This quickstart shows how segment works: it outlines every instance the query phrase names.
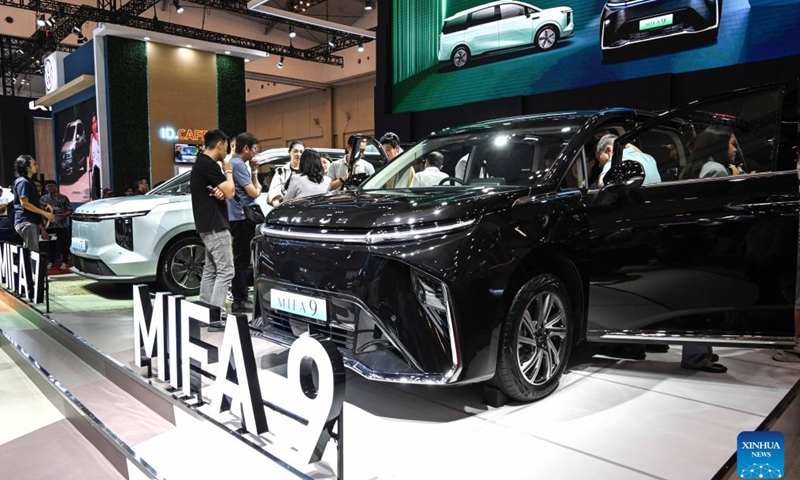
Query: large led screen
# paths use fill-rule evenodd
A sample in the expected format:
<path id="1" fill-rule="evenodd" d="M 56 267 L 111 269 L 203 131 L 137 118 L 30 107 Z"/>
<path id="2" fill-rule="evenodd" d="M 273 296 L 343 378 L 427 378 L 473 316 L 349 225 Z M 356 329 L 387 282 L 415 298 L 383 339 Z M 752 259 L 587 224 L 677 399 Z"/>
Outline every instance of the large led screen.
<path id="1" fill-rule="evenodd" d="M 773 59 L 800 54 L 800 41 L 795 37 L 800 28 L 800 0 L 619 0 L 541 0 L 533 4 L 513 1 L 487 2 L 483 0 L 394 0 L 392 10 L 391 30 L 392 68 L 392 109 L 394 113 L 420 111 L 506 97 L 539 94 L 667 73 L 681 73 Z"/>
<path id="2" fill-rule="evenodd" d="M 59 112 L 55 114 L 56 163 L 57 179 L 61 193 L 67 196 L 72 202 L 81 203 L 94 199 L 100 198 L 102 165 L 101 158 L 100 140 L 98 129 L 95 98 L 91 98 Z"/>

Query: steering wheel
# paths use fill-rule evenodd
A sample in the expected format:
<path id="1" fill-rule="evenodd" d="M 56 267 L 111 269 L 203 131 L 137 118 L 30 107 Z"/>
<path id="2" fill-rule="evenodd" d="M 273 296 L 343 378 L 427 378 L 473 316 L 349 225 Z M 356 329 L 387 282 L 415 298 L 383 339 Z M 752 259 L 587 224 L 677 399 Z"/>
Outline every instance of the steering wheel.
<path id="1" fill-rule="evenodd" d="M 454 186 L 457 184 L 463 185 L 467 186 L 467 183 L 461 179 L 456 177 L 446 177 L 440 181 L 438 185 L 440 186 L 444 185 L 449 182 L 449 185 Z"/>

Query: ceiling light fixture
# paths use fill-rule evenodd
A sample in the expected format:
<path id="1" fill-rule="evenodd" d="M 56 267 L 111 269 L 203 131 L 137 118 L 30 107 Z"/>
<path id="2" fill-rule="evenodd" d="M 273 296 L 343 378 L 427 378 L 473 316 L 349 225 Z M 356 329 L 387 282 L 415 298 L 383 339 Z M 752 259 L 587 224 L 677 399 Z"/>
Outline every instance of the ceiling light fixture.
<path id="1" fill-rule="evenodd" d="M 327 43 L 329 47 L 334 48 L 335 46 L 335 37 L 333 36 L 329 36 L 328 41 Z"/>
<path id="2" fill-rule="evenodd" d="M 250 61 L 250 59 L 245 58 L 244 61 L 245 63 L 249 63 Z"/>
<path id="3" fill-rule="evenodd" d="M 36 23 L 38 27 L 44 27 L 45 25 L 45 19 L 43 14 L 38 14 L 37 16 Z"/>
<path id="4" fill-rule="evenodd" d="M 282 55 L 280 59 L 277 63 L 278 70 L 279 69 L 283 69 L 284 67 L 284 58 Z"/>
<path id="5" fill-rule="evenodd" d="M 191 44 L 188 44 L 187 43 L 186 48 L 191 49 L 192 47 L 192 45 Z"/>
<path id="6" fill-rule="evenodd" d="M 226 51 L 224 52 L 226 55 L 230 55 L 231 53 L 230 51 Z"/>
<path id="7" fill-rule="evenodd" d="M 76 35 L 78 44 L 83 44 L 87 42 L 87 38 L 83 35 L 80 27 L 78 26 L 73 26 L 72 31 L 72 33 Z"/>
<path id="8" fill-rule="evenodd" d="M 359 43 L 358 46 L 358 52 L 364 52 L 364 47 L 363 43 Z"/>
<path id="9" fill-rule="evenodd" d="M 173 0 L 173 4 L 178 14 L 183 13 L 184 9 L 180 4 L 179 0 Z"/>
<path id="10" fill-rule="evenodd" d="M 150 41 L 150 37 L 144 37 L 144 41 Z"/>
<path id="11" fill-rule="evenodd" d="M 290 38 L 294 38 L 296 37 L 296 33 L 293 26 L 289 26 L 289 36 Z"/>
<path id="12" fill-rule="evenodd" d="M 373 4 L 372 0 L 366 0 L 365 3 L 364 9 L 368 11 L 373 9 Z"/>

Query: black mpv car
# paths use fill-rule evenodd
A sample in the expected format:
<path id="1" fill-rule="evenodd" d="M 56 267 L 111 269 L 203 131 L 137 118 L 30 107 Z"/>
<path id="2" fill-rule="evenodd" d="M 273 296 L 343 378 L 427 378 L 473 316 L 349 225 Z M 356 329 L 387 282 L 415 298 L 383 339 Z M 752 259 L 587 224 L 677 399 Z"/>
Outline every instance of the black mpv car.
<path id="1" fill-rule="evenodd" d="M 306 333 L 334 340 L 350 369 L 372 380 L 446 385 L 494 380 L 507 395 L 522 402 L 541 398 L 554 390 L 577 341 L 773 346 L 791 343 L 798 239 L 797 96 L 781 87 L 763 87 L 721 96 L 661 115 L 629 109 L 543 114 L 495 120 L 444 130 L 419 142 L 355 190 L 290 201 L 271 212 L 255 243 L 257 311 L 266 337 L 283 345 Z M 447 177 L 433 186 L 410 188 L 404 184 L 408 170 L 433 150 L 444 154 Z M 595 187 L 597 172 L 592 167 L 597 136 L 610 132 L 620 134 L 602 189 Z M 643 184 L 644 177 L 655 174 L 626 157 L 629 143 L 654 158 L 661 181 Z M 700 173 L 715 158 L 725 158 L 713 177 Z M 721 142 L 708 141 L 718 131 L 725 133 Z"/>
<path id="2" fill-rule="evenodd" d="M 694 37 L 703 42 L 712 42 L 717 39 L 722 11 L 722 0 L 607 0 L 602 13 L 600 29 L 600 44 L 604 60 L 614 60 L 621 50 L 636 47 L 658 54 L 657 48 L 665 42 L 683 40 Z"/>

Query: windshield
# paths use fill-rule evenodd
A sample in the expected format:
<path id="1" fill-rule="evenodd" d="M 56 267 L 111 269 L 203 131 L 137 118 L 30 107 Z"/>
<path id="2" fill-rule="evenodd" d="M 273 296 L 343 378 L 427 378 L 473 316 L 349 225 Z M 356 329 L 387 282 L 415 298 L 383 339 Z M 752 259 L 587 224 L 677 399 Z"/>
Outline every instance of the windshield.
<path id="1" fill-rule="evenodd" d="M 416 145 L 371 178 L 363 185 L 362 190 L 378 190 L 404 188 L 465 188 L 469 186 L 527 186 L 539 183 L 552 166 L 558 155 L 580 125 L 568 126 L 561 124 L 546 126 L 528 127 L 499 131 L 467 132 L 444 137 L 429 138 Z"/>
<path id="2" fill-rule="evenodd" d="M 76 127 L 75 125 L 71 125 L 67 127 L 63 141 L 64 143 L 69 142 L 74 140 Z"/>
<path id="3" fill-rule="evenodd" d="M 161 185 L 151 190 L 148 194 L 153 195 L 184 195 L 190 193 L 189 186 L 190 172 L 186 172 L 182 174 L 172 178 Z"/>

